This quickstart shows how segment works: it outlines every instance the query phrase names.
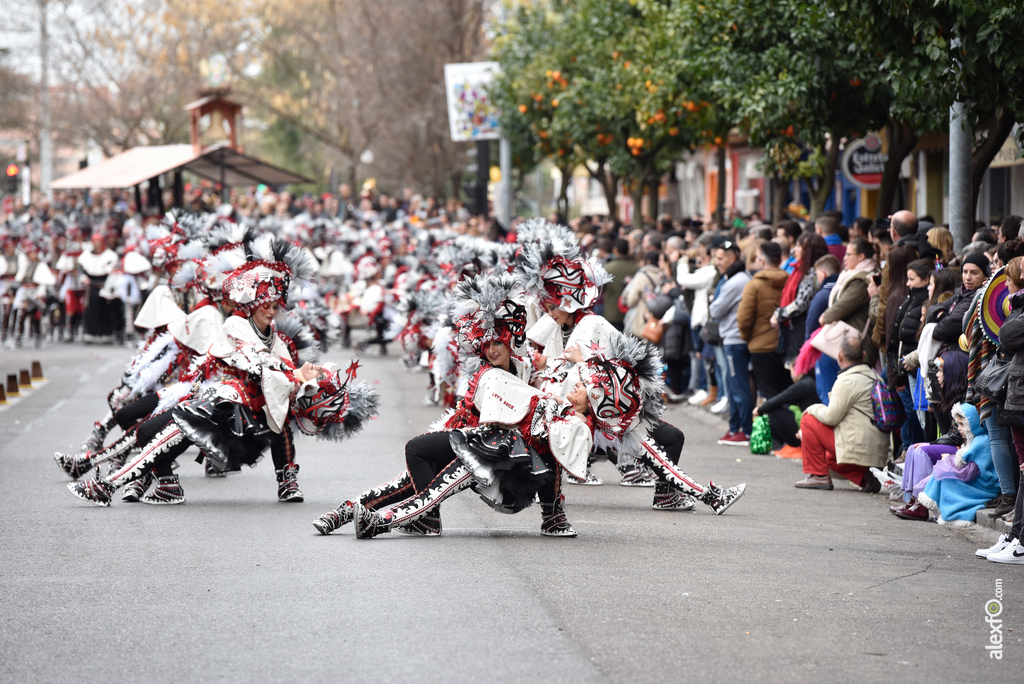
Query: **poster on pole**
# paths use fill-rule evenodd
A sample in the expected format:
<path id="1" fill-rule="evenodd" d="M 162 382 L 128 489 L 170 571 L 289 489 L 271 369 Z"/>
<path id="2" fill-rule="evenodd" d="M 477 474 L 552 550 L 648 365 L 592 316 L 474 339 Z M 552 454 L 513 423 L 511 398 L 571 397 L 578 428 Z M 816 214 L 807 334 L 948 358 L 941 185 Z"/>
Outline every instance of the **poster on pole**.
<path id="1" fill-rule="evenodd" d="M 498 111 L 487 93 L 487 88 L 499 67 L 497 62 L 447 63 L 444 69 L 451 140 L 457 142 L 499 139 Z"/>

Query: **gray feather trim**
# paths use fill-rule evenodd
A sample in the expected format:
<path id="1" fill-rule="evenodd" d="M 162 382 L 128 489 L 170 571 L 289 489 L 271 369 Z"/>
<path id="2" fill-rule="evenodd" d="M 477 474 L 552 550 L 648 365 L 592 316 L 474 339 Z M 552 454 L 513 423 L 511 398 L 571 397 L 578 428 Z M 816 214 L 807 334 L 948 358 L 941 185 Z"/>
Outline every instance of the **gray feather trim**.
<path id="1" fill-rule="evenodd" d="M 316 439 L 338 442 L 353 435 L 362 429 L 368 421 L 379 413 L 380 396 L 363 381 L 353 385 L 348 385 L 345 390 L 348 394 L 349 406 L 340 423 L 331 423 L 316 432 Z"/>
<path id="2" fill-rule="evenodd" d="M 275 320 L 274 326 L 277 333 L 289 339 L 295 344 L 297 359 L 295 359 L 296 365 L 300 366 L 306 362 L 316 363 L 319 358 L 319 349 L 313 332 L 307 323 L 292 311 L 279 314 Z"/>
<path id="3" fill-rule="evenodd" d="M 176 271 L 170 282 L 171 287 L 181 290 L 195 283 L 196 282 L 199 263 L 191 259 L 184 262 Z"/>

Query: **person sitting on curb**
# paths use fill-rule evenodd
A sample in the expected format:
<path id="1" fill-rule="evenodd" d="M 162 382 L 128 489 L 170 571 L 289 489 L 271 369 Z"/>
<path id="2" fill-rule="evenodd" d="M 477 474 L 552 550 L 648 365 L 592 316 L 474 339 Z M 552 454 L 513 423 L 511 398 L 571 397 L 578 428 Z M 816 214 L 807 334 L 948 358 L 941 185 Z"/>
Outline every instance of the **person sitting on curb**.
<path id="1" fill-rule="evenodd" d="M 872 422 L 873 412 L 871 394 L 878 377 L 863 360 L 863 350 L 860 340 L 853 336 L 848 336 L 841 341 L 837 360 L 841 369 L 831 392 L 829 405 L 815 404 L 805 409 L 801 422 L 801 446 L 804 472 L 807 478 L 794 484 L 797 488 L 830 490 L 834 489 L 829 470 L 834 471 L 870 493 L 880 492 L 880 483 L 869 471 L 870 467 L 880 468 L 885 464 L 888 453 L 889 436 L 878 429 Z"/>

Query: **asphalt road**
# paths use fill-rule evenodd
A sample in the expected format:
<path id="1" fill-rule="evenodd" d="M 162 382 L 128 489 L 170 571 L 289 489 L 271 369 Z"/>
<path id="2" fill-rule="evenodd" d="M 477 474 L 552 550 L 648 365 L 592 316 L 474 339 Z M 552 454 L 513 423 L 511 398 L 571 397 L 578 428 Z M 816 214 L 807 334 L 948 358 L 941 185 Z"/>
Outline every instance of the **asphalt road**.
<path id="1" fill-rule="evenodd" d="M 364 357 L 360 378 L 373 382 L 382 395 L 381 416 L 341 446 L 301 437 L 297 448 L 305 504 L 278 504 L 271 460 L 224 479 L 208 479 L 190 458 L 181 459 L 180 475 L 189 503 L 172 508 L 120 503 L 98 509 L 71 496 L 50 454 L 77 446 L 103 412 L 106 393 L 115 385 L 130 352 L 122 348 L 58 345 L 42 350 L 0 350 L 0 379 L 41 359 L 48 381 L 0 413 L 0 682 L 287 682 L 291 681 L 430 682 L 841 682 L 854 681 L 1019 682 L 1024 650 L 1024 567 L 999 565 L 973 557 L 975 548 L 990 543 L 989 531 L 964 533 L 931 524 L 900 521 L 887 512 L 888 501 L 841 484 L 832 492 L 795 490 L 800 465 L 714 444 L 725 428 L 720 419 L 690 408 L 670 407 L 667 417 L 688 435 L 681 463 L 690 476 L 726 485 L 747 481 L 747 495 L 725 514 L 650 511 L 651 490 L 619 487 L 612 465 L 597 464 L 604 487 L 567 487 L 567 509 L 578 539 L 541 538 L 539 507 L 511 517 L 495 513 L 468 491 L 444 504 L 444 536 L 426 539 L 396 535 L 356 541 L 351 527 L 322 538 L 310 521 L 342 501 L 401 472 L 404 441 L 426 430 L 439 411 L 421 404 L 426 377 L 404 371 L 393 358 Z M 990 660 L 984 604 L 1000 596 L 1002 604 L 1003 661 Z M 325 359 L 344 364 L 349 357 L 336 350 Z"/>

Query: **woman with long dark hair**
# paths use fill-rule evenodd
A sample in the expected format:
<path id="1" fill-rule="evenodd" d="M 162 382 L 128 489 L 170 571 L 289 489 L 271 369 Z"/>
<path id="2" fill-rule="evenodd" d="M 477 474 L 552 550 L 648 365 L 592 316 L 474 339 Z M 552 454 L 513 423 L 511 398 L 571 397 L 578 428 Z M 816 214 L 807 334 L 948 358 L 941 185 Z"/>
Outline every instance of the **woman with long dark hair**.
<path id="1" fill-rule="evenodd" d="M 771 319 L 772 325 L 778 327 L 780 332 L 780 351 L 784 352 L 786 361 L 792 361 L 798 355 L 806 337 L 806 315 L 812 299 L 818 287 L 814 266 L 818 259 L 830 253 L 824 238 L 814 233 L 804 233 L 797 240 L 793 249 L 793 255 L 797 260 L 793 272 L 789 274 L 783 289 L 779 307 Z"/>

